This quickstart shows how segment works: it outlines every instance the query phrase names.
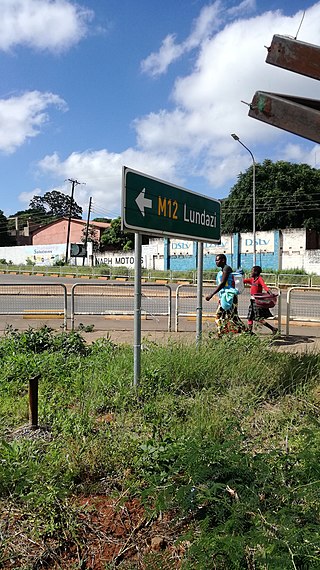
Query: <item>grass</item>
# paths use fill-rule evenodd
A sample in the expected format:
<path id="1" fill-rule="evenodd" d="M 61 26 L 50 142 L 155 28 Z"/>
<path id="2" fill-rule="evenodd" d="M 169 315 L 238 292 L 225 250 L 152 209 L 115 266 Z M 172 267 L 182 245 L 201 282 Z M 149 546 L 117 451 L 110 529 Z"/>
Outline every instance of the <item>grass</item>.
<path id="1" fill-rule="evenodd" d="M 45 327 L 20 333 L 10 328 L 0 342 L 1 371 L 0 376 L 0 497 L 0 568 L 29 570 L 39 568 L 180 568 L 184 570 L 239 569 L 318 569 L 320 552 L 319 520 L 320 444 L 319 416 L 320 408 L 319 357 L 316 353 L 296 355 L 277 351 L 267 342 L 255 337 L 209 339 L 199 348 L 172 343 L 162 346 L 145 341 L 142 356 L 142 377 L 138 391 L 132 390 L 133 358 L 131 347 L 114 345 L 110 339 L 101 339 L 88 346 L 79 333 L 56 333 Z M 134 519 L 132 505 L 136 500 L 145 514 L 133 526 L 121 546 L 114 521 L 102 532 L 102 520 L 93 505 L 97 499 L 115 503 L 113 518 L 129 511 L 131 523 Z M 39 420 L 44 429 L 31 432 L 20 427 L 28 423 L 28 378 L 40 373 Z M 166 538 L 159 551 L 151 550 L 152 537 L 160 535 Z M 118 549 L 101 557 L 107 543 Z M 94 533 L 95 542 L 88 540 Z"/>

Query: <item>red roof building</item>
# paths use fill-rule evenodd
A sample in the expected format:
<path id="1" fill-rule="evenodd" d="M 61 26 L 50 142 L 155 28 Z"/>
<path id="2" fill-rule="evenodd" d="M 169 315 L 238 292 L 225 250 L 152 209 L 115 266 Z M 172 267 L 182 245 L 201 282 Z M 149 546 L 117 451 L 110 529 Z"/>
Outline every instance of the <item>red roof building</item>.
<path id="1" fill-rule="evenodd" d="M 67 243 L 68 224 L 70 219 L 66 218 L 62 218 L 37 229 L 32 234 L 32 245 L 63 244 Z M 72 218 L 70 224 L 70 232 L 69 243 L 79 243 L 83 242 L 84 232 L 87 222 L 84 220 Z M 98 222 L 93 221 L 88 225 L 95 230 L 95 239 L 100 240 L 102 232 L 110 227 L 110 223 Z"/>

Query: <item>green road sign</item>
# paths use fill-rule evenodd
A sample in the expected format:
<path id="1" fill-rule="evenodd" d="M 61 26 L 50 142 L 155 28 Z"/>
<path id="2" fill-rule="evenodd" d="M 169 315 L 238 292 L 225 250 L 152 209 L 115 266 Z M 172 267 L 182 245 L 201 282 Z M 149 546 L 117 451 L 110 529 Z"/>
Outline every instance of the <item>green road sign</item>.
<path id="1" fill-rule="evenodd" d="M 220 201 L 190 191 L 125 167 L 124 166 L 122 185 L 122 228 L 136 232 L 180 238 L 185 238 L 212 243 L 220 243 L 221 233 Z"/>

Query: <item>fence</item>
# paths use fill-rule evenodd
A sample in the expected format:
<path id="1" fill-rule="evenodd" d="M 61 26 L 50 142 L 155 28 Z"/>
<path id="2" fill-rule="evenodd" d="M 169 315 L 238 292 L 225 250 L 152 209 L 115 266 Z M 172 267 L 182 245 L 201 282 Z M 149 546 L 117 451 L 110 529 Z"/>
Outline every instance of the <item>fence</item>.
<path id="1" fill-rule="evenodd" d="M 59 316 L 63 318 L 63 329 L 67 330 L 67 290 L 65 284 L 37 284 L 33 285 L 27 284 L 8 284 L 0 284 L 0 315 L 21 315 L 26 318 L 44 318 L 49 315 L 50 317 Z"/>
<path id="2" fill-rule="evenodd" d="M 6 283 L 0 285 L 0 316 L 20 316 L 31 319 L 42 319 L 59 317 L 63 319 L 63 329 L 67 331 L 68 307 L 67 285 L 61 284 L 52 284 Z M 106 282 L 104 283 L 76 283 L 71 288 L 71 303 L 70 307 L 71 329 L 75 324 L 75 317 L 80 315 L 121 316 L 134 315 L 134 283 L 114 283 Z M 299 321 L 320 323 L 320 287 L 292 287 L 288 289 L 284 314 L 286 318 L 286 335 L 290 334 L 290 322 Z M 171 332 L 172 306 L 172 291 L 170 286 L 166 284 L 145 284 L 141 286 L 142 292 L 141 307 L 142 315 L 149 316 L 153 318 L 164 317 L 167 331 Z M 175 320 L 175 330 L 179 332 L 181 321 L 188 318 L 195 319 L 197 315 L 197 285 L 191 285 L 179 284 L 176 289 L 174 314 Z M 242 318 L 246 318 L 250 295 L 248 287 L 239 297 L 239 314 Z M 216 310 L 216 304 L 215 300 L 208 303 L 204 299 L 202 309 L 203 319 L 213 318 Z M 282 310 L 281 306 L 282 298 L 279 289 L 272 287 L 279 295 L 277 306 L 272 311 L 280 326 Z M 212 291 L 212 285 L 203 285 L 203 299 L 208 292 Z"/>
<path id="3" fill-rule="evenodd" d="M 39 276 L 42 275 L 49 277 L 66 277 L 96 279 L 102 278 L 108 280 L 124 279 L 130 282 L 134 280 L 134 269 L 130 268 L 118 267 L 96 266 L 92 267 L 71 265 L 72 266 L 36 266 L 0 264 L 0 274 L 19 274 Z M 293 274 L 284 272 L 282 273 L 262 273 L 262 276 L 267 284 L 271 287 L 278 287 L 306 286 L 315 287 L 320 286 L 320 275 Z M 142 269 L 142 277 L 144 281 L 153 282 L 163 280 L 167 282 L 186 284 L 197 284 L 197 270 L 182 271 L 164 270 L 152 270 Z M 216 269 L 203 271 L 203 279 L 207 282 L 214 283 L 217 272 Z"/>
<path id="4" fill-rule="evenodd" d="M 287 292 L 286 330 L 286 335 L 289 335 L 290 322 L 294 321 L 315 322 L 320 322 L 320 287 L 292 287 Z"/>
<path id="5" fill-rule="evenodd" d="M 196 318 L 197 312 L 197 287 L 194 285 L 187 285 L 181 284 L 176 288 L 175 319 L 175 331 L 179 333 L 179 325 L 181 318 Z M 245 319 L 246 318 L 250 301 L 250 289 L 246 288 L 241 295 L 238 296 L 238 312 L 240 317 Z M 202 311 L 203 319 L 214 318 L 216 312 L 217 304 L 213 298 L 213 301 L 208 302 L 203 300 Z M 273 287 L 272 290 L 278 293 L 278 302 L 272 311 L 273 314 L 278 321 L 278 328 L 280 328 L 281 316 L 281 294 L 279 289 Z M 203 286 L 203 299 L 212 291 L 212 286 Z"/>
<path id="6" fill-rule="evenodd" d="M 134 284 L 130 283 L 114 284 L 116 283 L 95 284 L 75 283 L 71 290 L 71 328 L 73 331 L 75 324 L 75 317 L 81 315 L 97 315 L 104 316 L 111 315 L 115 316 L 119 315 L 125 316 L 134 314 Z M 167 331 L 171 332 L 171 287 L 165 284 L 160 285 L 154 284 L 142 284 L 141 289 L 141 314 L 155 318 L 160 316 L 167 317 Z"/>

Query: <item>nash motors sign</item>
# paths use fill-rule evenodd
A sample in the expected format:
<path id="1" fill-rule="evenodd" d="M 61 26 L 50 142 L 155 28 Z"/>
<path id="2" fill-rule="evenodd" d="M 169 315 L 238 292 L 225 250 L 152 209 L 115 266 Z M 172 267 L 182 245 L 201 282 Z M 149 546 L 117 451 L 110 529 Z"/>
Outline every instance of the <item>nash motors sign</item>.
<path id="1" fill-rule="evenodd" d="M 209 198 L 125 167 L 124 166 L 122 180 L 122 229 L 143 233 L 173 237 L 191 238 L 193 240 L 219 244 L 221 235 L 221 208 L 219 200 Z"/>

